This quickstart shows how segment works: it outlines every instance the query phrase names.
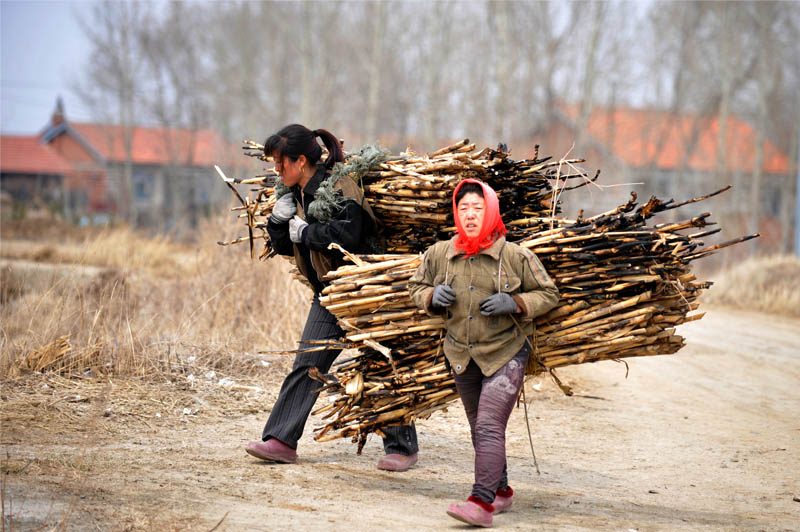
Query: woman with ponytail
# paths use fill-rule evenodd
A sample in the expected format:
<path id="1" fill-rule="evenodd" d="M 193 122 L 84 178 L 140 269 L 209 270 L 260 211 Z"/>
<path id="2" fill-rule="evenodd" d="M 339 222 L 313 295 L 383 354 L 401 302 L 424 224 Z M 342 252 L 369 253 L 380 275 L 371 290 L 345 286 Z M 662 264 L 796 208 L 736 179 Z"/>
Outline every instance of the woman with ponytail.
<path id="1" fill-rule="evenodd" d="M 312 131 L 298 123 L 283 128 L 264 142 L 264 153 L 275 161 L 275 169 L 281 179 L 275 189 L 279 198 L 268 221 L 267 229 L 274 249 L 280 254 L 294 257 L 298 268 L 313 287 L 314 296 L 300 342 L 300 349 L 319 347 L 316 341 L 341 338 L 345 335 L 333 315 L 321 306 L 318 296 L 325 286 L 324 275 L 344 263 L 341 253 L 327 248 L 333 243 L 352 253 L 367 252 L 367 243 L 377 229 L 375 218 L 359 187 L 348 177 L 337 179 L 330 174 L 335 164 L 344 160 L 341 144 L 333 134 L 323 129 Z M 308 377 L 308 369 L 316 368 L 326 374 L 339 353 L 339 348 L 297 354 L 292 370 L 285 379 L 262 434 L 262 441 L 247 443 L 246 452 L 263 460 L 293 464 L 297 458 L 296 448 L 322 383 Z M 378 463 L 378 469 L 403 472 L 416 463 L 418 449 L 415 428 L 411 425 L 385 428 L 384 446 L 386 454 Z M 322 152 L 318 139 L 325 145 L 329 156 L 321 162 Z"/>
<path id="2" fill-rule="evenodd" d="M 495 191 L 485 183 L 466 178 L 455 188 L 453 204 L 457 233 L 451 240 L 437 243 L 427 250 L 421 264 L 409 283 L 410 294 L 416 304 L 430 314 L 442 316 L 446 327 L 444 353 L 450 365 L 470 425 L 474 454 L 474 485 L 466 503 L 450 505 L 446 513 L 459 520 L 477 526 L 491 527 L 493 515 L 511 508 L 513 491 L 508 482 L 505 448 L 505 430 L 511 412 L 520 392 L 530 351 L 528 337 L 533 331 L 532 319 L 556 306 L 559 292 L 534 253 L 504 239 L 506 231 L 500 215 L 499 203 Z"/>

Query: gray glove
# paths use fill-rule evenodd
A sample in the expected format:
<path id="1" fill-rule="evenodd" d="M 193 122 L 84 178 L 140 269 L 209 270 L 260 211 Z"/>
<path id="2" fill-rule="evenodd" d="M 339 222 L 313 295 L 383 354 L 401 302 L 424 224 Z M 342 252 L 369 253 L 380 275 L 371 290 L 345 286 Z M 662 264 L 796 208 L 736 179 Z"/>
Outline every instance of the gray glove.
<path id="1" fill-rule="evenodd" d="M 294 215 L 289 221 L 289 232 L 290 240 L 295 243 L 302 243 L 302 238 L 303 232 L 309 224 L 297 215 Z"/>
<path id="2" fill-rule="evenodd" d="M 295 214 L 297 210 L 295 200 L 292 193 L 287 193 L 279 199 L 273 208 L 270 218 L 277 223 L 284 223 L 290 220 Z"/>
<path id="3" fill-rule="evenodd" d="M 456 299 L 456 293 L 449 285 L 440 284 L 435 287 L 432 299 L 432 305 L 437 307 L 444 308 L 453 304 Z"/>
<path id="4" fill-rule="evenodd" d="M 500 292 L 492 295 L 485 299 L 480 304 L 480 310 L 482 315 L 487 316 L 496 316 L 504 314 L 511 314 L 517 312 L 518 304 L 509 293 Z"/>

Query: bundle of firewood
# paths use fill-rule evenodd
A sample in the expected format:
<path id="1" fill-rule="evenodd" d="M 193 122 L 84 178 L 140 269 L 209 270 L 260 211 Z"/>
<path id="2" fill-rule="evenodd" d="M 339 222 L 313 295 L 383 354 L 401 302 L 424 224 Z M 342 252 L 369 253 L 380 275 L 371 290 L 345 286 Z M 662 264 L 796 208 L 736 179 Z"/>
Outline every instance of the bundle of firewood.
<path id="1" fill-rule="evenodd" d="M 697 281 L 690 271 L 690 262 L 713 251 L 757 236 L 752 235 L 705 248 L 702 238 L 720 231 L 716 229 L 685 234 L 684 230 L 701 229 L 710 225 L 708 213 L 677 223 L 647 225 L 647 220 L 659 212 L 710 197 L 727 189 L 680 204 L 655 198 L 638 207 L 635 198 L 614 210 L 585 220 L 553 220 L 553 227 L 533 233 L 518 243 L 536 252 L 562 294 L 558 306 L 535 321 L 528 375 L 568 365 L 629 357 L 676 353 L 685 343 L 674 326 L 701 318 L 703 314 L 688 314 L 698 308 L 697 296 L 711 283 Z M 443 321 L 416 308 L 409 296 L 407 282 L 422 259 L 416 256 L 364 256 L 350 257 L 356 264 L 338 269 L 327 276 L 330 284 L 324 291 L 320 302 L 335 315 L 346 332 L 347 346 L 359 349 L 356 357 L 338 362 L 330 375 L 312 375 L 325 384 L 323 390 L 336 396 L 333 402 L 315 412 L 334 419 L 317 429 L 320 442 L 350 435 L 363 442 L 367 434 L 387 425 L 424 418 L 457 396 L 441 350 Z"/>
<path id="2" fill-rule="evenodd" d="M 424 155 L 408 152 L 388 156 L 357 178 L 374 212 L 381 223 L 381 235 L 388 253 L 419 253 L 439 240 L 449 238 L 453 231 L 452 194 L 459 181 L 468 178 L 479 179 L 487 183 L 497 192 L 504 218 L 514 222 L 508 225 L 509 238 L 520 239 L 560 213 L 558 196 L 562 191 L 584 186 L 598 177 L 590 178 L 575 166 L 584 160 L 538 158 L 538 147 L 532 158 L 519 161 L 512 160 L 504 146 L 476 151 L 476 146 L 465 139 L 452 145 Z M 278 176 L 271 170 L 252 179 L 226 180 L 243 205 L 235 208 L 248 223 L 249 235 L 229 242 L 218 242 L 222 245 L 250 241 L 252 250 L 255 238 L 265 241 L 261 257 L 269 256 L 271 248 L 266 230 L 266 221 L 276 200 L 272 192 Z M 233 184 L 255 185 L 256 199 L 243 198 L 233 188 Z M 249 141 L 245 146 L 246 154 L 268 162 L 259 144 Z M 347 154 L 346 163 L 359 154 Z M 578 181 L 574 186 L 566 187 L 569 180 Z"/>
<path id="3" fill-rule="evenodd" d="M 335 342 L 303 348 L 345 347 L 354 349 L 354 356 L 338 361 L 328 375 L 313 371 L 310 376 L 324 383 L 322 390 L 334 396 L 330 403 L 314 412 L 330 421 L 315 430 L 319 442 L 347 436 L 364 445 L 367 435 L 389 425 L 410 423 L 442 408 L 458 396 L 442 350 L 443 320 L 427 315 L 410 301 L 407 282 L 421 262 L 420 252 L 439 239 L 449 238 L 453 231 L 452 192 L 459 181 L 469 177 L 484 180 L 497 191 L 509 239 L 535 252 L 560 290 L 559 306 L 535 320 L 528 374 L 549 372 L 566 393 L 570 392 L 553 373 L 554 368 L 602 360 L 676 353 L 685 343 L 675 331 L 676 325 L 701 318 L 703 314 L 689 314 L 698 308 L 697 296 L 711 283 L 697 281 L 690 269 L 690 262 L 724 247 L 758 236 L 751 235 L 706 248 L 702 239 L 717 232 L 707 213 L 677 223 L 651 224 L 647 221 L 660 212 L 703 200 L 728 189 L 678 204 L 653 198 L 639 206 L 635 197 L 615 210 L 592 217 L 569 220 L 559 217 L 559 193 L 592 181 L 573 165 L 581 160 L 552 160 L 535 156 L 525 161 L 512 161 L 503 146 L 477 151 L 467 140 L 421 157 L 410 152 L 385 158 L 358 177 L 366 196 L 385 229 L 387 255 L 354 255 L 341 250 L 354 263 L 329 273 L 320 301 L 337 319 L 347 335 Z M 227 181 L 258 185 L 256 200 L 240 198 L 250 235 L 228 243 L 250 241 L 253 251 L 254 230 L 262 229 L 265 246 L 262 256 L 269 256 L 269 241 L 263 228 L 275 200 L 270 190 L 275 176 L 268 173 L 251 180 Z M 569 179 L 578 179 L 577 186 L 566 187 Z"/>

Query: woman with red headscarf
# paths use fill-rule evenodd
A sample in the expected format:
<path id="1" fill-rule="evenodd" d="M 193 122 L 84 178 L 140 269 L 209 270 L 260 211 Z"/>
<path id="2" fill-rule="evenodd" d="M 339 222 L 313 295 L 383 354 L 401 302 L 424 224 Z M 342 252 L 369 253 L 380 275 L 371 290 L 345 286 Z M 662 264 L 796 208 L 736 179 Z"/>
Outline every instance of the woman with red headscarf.
<path id="1" fill-rule="evenodd" d="M 533 331 L 532 320 L 555 306 L 558 301 L 558 291 L 537 257 L 530 251 L 504 239 L 506 231 L 500 215 L 496 192 L 483 182 L 467 178 L 456 186 L 453 204 L 457 233 L 450 241 L 439 242 L 427 250 L 420 266 L 409 284 L 411 296 L 417 305 L 432 315 L 442 315 L 446 329 L 444 353 L 453 371 L 456 387 L 463 403 L 470 426 L 475 458 L 475 478 L 471 494 L 465 503 L 450 505 L 446 513 L 459 520 L 477 526 L 491 527 L 493 515 L 508 509 L 512 503 L 513 490 L 508 483 L 505 444 L 506 425 L 521 388 L 530 351 L 530 344 L 526 339 Z"/>

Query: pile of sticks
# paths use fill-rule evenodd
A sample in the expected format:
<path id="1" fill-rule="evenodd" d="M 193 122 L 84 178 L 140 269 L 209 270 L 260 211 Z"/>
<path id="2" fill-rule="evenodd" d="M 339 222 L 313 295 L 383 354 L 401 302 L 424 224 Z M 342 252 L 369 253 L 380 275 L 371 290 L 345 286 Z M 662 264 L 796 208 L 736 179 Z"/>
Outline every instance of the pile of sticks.
<path id="1" fill-rule="evenodd" d="M 580 182 L 571 189 L 591 182 L 584 173 L 576 169 L 574 165 L 583 161 L 579 159 L 555 161 L 548 157 L 539 159 L 538 148 L 532 158 L 514 162 L 503 145 L 496 149 L 486 148 L 476 152 L 476 145 L 465 140 L 423 156 L 406 153 L 382 163 L 379 168 L 369 172 L 362 179 L 366 195 L 376 215 L 384 224 L 387 249 L 395 253 L 422 252 L 438 240 L 450 238 L 453 230 L 452 194 L 457 184 L 463 179 L 472 178 L 486 182 L 497 192 L 502 212 L 507 219 L 516 220 L 511 236 L 522 236 L 524 231 L 538 228 L 546 219 L 559 214 L 558 202 L 553 202 L 553 186 L 561 187 L 570 179 L 581 178 Z"/>
<path id="2" fill-rule="evenodd" d="M 466 140 L 423 156 L 407 153 L 389 157 L 361 177 L 361 184 L 374 211 L 385 227 L 386 255 L 352 255 L 341 249 L 353 264 L 329 273 L 320 301 L 338 320 L 346 337 L 309 349 L 352 348 L 356 355 L 336 362 L 330 374 L 309 373 L 324 384 L 322 390 L 333 396 L 331 402 L 314 413 L 323 415 L 327 423 L 314 431 L 319 442 L 348 436 L 359 443 L 359 453 L 369 433 L 381 434 L 384 427 L 423 419 L 458 397 L 442 350 L 443 320 L 424 314 L 410 299 L 407 282 L 422 261 L 419 254 L 436 241 L 449 238 L 453 233 L 452 191 L 463 178 L 480 178 L 497 191 L 509 239 L 535 252 L 562 293 L 558 306 L 535 320 L 528 374 L 549 372 L 566 393 L 571 393 L 552 372 L 555 368 L 603 360 L 676 353 L 685 342 L 674 330 L 677 325 L 699 319 L 697 298 L 711 283 L 698 281 L 691 272 L 691 262 L 725 247 L 759 236 L 755 234 L 707 247 L 702 239 L 720 231 L 706 213 L 680 222 L 656 225 L 648 222 L 657 213 L 705 200 L 730 188 L 680 203 L 652 198 L 640 206 L 635 197 L 614 210 L 591 217 L 570 220 L 559 217 L 559 194 L 594 181 L 574 166 L 583 160 L 539 158 L 538 149 L 530 160 L 512 161 L 503 145 L 478 151 Z M 261 230 L 265 245 L 260 257 L 271 256 L 265 222 L 275 202 L 271 189 L 276 175 L 270 172 L 250 180 L 225 180 L 242 203 L 239 216 L 247 219 L 249 235 L 223 244 L 250 241 L 252 257 L 254 232 Z M 256 200 L 242 199 L 233 183 L 256 185 Z M 258 144 L 250 143 L 251 154 L 266 160 Z"/>
<path id="3" fill-rule="evenodd" d="M 676 223 L 648 225 L 647 221 L 656 213 L 704 200 L 725 190 L 678 204 L 653 198 L 639 207 L 634 197 L 613 211 L 580 220 L 552 219 L 552 227 L 531 234 L 518 243 L 536 253 L 561 291 L 559 306 L 536 320 L 527 374 L 551 371 L 560 367 L 603 360 L 676 353 L 684 344 L 684 339 L 674 331 L 677 325 L 702 318 L 703 314 L 689 314 L 698 308 L 697 296 L 711 283 L 697 281 L 690 269 L 690 262 L 723 248 L 758 236 L 751 235 L 705 248 L 703 240 L 720 229 L 703 230 L 712 224 L 707 213 Z M 442 354 L 443 321 L 419 311 L 410 299 L 407 282 L 422 260 L 418 255 L 351 256 L 354 264 L 331 272 L 320 302 L 336 316 L 347 335 L 343 346 L 358 349 L 357 356 L 338 362 L 330 375 L 312 374 L 324 384 L 323 390 L 336 396 L 332 402 L 315 412 L 331 420 L 317 429 L 316 440 L 324 441 L 351 436 L 362 445 L 370 432 L 380 433 L 383 426 L 425 418 L 457 397 L 453 380 Z M 564 392 L 570 391 L 554 376 Z"/>
<path id="4" fill-rule="evenodd" d="M 454 230 L 452 207 L 452 193 L 459 181 L 468 178 L 479 179 L 487 183 L 497 192 L 504 218 L 513 221 L 508 227 L 510 238 L 519 239 L 542 226 L 560 213 L 557 197 L 562 191 L 584 186 L 598 178 L 596 174 L 592 179 L 576 167 L 583 159 L 565 159 L 539 158 L 537 148 L 531 159 L 512 161 L 505 146 L 501 145 L 496 149 L 486 148 L 476 151 L 476 145 L 465 140 L 424 155 L 406 152 L 388 158 L 362 176 L 360 183 L 375 214 L 381 223 L 386 251 L 392 253 L 420 253 L 437 241 L 449 238 Z M 218 244 L 226 245 L 249 241 L 253 257 L 254 238 L 265 241 L 260 257 L 270 257 L 271 247 L 266 229 L 266 221 L 276 201 L 272 191 L 278 177 L 272 169 L 252 179 L 225 179 L 242 204 L 234 209 L 248 224 L 248 236 Z M 267 161 L 261 145 L 249 140 L 245 146 L 246 154 Z M 232 184 L 254 185 L 255 200 L 240 196 Z M 566 186 L 570 180 L 578 182 L 572 186 Z"/>

